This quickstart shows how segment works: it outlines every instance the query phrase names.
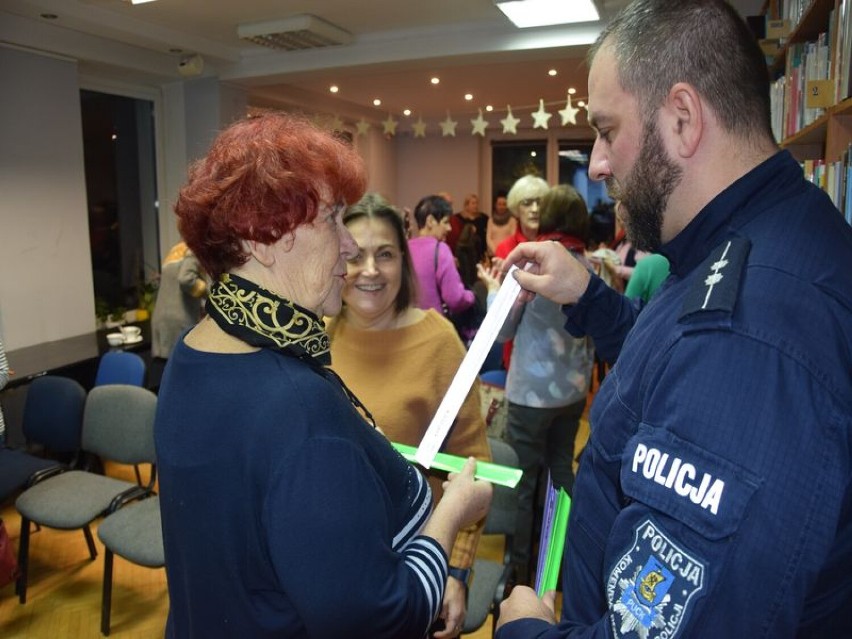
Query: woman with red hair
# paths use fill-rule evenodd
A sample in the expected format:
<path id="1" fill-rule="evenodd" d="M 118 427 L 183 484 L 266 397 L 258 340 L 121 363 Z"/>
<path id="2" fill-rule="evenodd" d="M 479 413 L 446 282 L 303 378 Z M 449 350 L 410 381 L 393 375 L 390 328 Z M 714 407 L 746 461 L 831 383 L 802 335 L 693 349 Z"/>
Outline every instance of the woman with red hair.
<path id="1" fill-rule="evenodd" d="M 431 494 L 427 483 L 372 426 L 370 414 L 330 368 L 329 343 L 321 317 L 339 312 L 347 262 L 358 250 L 340 217 L 344 208 L 362 196 L 366 181 L 362 160 L 348 144 L 296 117 L 269 114 L 236 122 L 218 136 L 207 156 L 194 165 L 175 207 L 182 236 L 213 280 L 207 303 L 208 315 L 176 343 L 161 384 L 155 430 L 160 481 L 162 522 L 170 603 L 166 637 L 423 637 L 439 612 L 447 573 L 447 557 L 459 528 L 483 517 L 490 502 L 490 486 L 473 481 L 474 461 L 448 482 L 444 497 L 430 516 Z"/>

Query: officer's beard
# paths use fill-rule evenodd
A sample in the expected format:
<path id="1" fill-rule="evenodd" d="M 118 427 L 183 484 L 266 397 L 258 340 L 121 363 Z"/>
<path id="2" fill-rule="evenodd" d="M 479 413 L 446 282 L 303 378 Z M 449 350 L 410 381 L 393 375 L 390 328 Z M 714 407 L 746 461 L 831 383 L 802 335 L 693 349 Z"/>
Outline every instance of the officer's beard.
<path id="1" fill-rule="evenodd" d="M 627 237 L 637 250 L 653 252 L 658 251 L 662 243 L 661 237 L 663 214 L 667 207 L 669 198 L 682 179 L 682 170 L 667 155 L 656 123 L 646 123 L 644 130 L 644 140 L 638 156 L 622 187 L 613 177 L 607 178 L 606 185 L 610 197 L 621 202 L 624 209 L 623 220 Z"/>

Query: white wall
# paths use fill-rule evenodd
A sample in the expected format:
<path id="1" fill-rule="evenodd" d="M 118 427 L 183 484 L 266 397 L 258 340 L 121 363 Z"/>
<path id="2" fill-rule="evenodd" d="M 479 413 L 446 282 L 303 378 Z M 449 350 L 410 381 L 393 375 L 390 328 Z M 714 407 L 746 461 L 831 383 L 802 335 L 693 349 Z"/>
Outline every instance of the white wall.
<path id="1" fill-rule="evenodd" d="M 427 138 L 416 138 L 406 135 L 395 138 L 397 171 L 396 194 L 396 205 L 412 209 L 423 196 L 445 191 L 451 194 L 455 211 L 461 210 L 464 197 L 469 193 L 477 193 L 480 197 L 480 208 L 490 212 L 485 193 L 481 193 L 481 138 L 464 132 L 454 137 L 443 137 L 434 132 L 427 131 Z"/>
<path id="2" fill-rule="evenodd" d="M 89 243 L 79 91 L 76 62 L 0 47 L 0 75 L 3 85 L 0 103 L 0 271 L 0 331 L 7 351 L 33 344 L 91 332 L 95 327 L 93 287 Z"/>

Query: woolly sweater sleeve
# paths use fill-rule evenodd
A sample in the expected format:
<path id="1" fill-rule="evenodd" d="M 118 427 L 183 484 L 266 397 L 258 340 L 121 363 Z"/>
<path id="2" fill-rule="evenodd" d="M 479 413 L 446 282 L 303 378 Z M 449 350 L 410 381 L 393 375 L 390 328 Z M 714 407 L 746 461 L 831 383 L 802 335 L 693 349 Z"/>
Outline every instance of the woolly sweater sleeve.
<path id="1" fill-rule="evenodd" d="M 429 492 L 424 483 L 414 493 L 420 504 L 408 530 L 394 531 L 390 514 L 399 506 L 392 504 L 375 467 L 370 462 L 363 450 L 343 438 L 323 437 L 308 440 L 293 452 L 273 483 L 262 512 L 269 522 L 267 539 L 270 558 L 279 579 L 301 617 L 308 637 L 325 637 L 422 638 L 439 611 L 446 580 L 446 555 L 434 539 L 415 534 L 429 513 Z"/>

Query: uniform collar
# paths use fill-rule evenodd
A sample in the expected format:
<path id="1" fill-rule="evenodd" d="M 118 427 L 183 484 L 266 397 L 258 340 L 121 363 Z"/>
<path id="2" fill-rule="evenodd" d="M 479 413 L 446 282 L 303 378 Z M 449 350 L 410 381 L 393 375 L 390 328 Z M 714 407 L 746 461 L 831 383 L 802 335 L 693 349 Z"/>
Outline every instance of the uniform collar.
<path id="1" fill-rule="evenodd" d="M 706 205 L 690 223 L 673 239 L 662 246 L 660 252 L 669 259 L 672 273 L 681 279 L 704 260 L 711 251 L 727 236 L 734 234 L 746 223 L 788 196 L 791 190 L 797 188 L 802 179 L 801 168 L 787 151 L 779 151 L 725 189 Z"/>

